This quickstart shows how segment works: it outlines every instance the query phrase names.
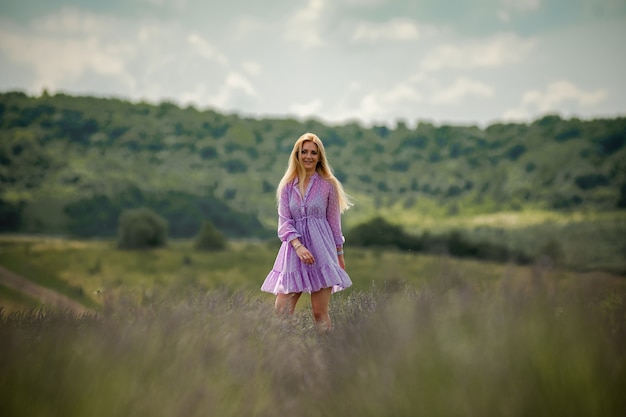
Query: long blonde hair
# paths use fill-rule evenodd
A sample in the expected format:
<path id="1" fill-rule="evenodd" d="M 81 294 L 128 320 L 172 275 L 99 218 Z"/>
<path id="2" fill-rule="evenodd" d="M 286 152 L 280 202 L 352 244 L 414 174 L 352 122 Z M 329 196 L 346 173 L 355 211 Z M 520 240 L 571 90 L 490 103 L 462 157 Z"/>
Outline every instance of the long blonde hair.
<path id="1" fill-rule="evenodd" d="M 331 182 L 334 186 L 337 192 L 340 211 L 343 212 L 348 209 L 353 205 L 349 196 L 346 194 L 340 181 L 334 176 L 332 168 L 327 160 L 323 143 L 317 135 L 307 132 L 299 137 L 295 143 L 289 159 L 288 167 L 277 188 L 277 199 L 279 200 L 283 190 L 290 183 L 297 178 L 299 179 L 299 186 L 301 191 L 301 195 L 304 195 L 304 182 L 306 175 L 306 171 L 299 158 L 304 143 L 309 141 L 317 145 L 319 160 L 315 169 L 321 177 Z"/>

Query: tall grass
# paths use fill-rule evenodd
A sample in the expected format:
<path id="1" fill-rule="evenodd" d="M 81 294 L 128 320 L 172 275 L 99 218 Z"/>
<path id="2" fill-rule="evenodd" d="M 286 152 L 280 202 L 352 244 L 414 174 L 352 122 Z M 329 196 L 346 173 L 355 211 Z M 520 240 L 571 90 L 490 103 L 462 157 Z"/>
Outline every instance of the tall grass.
<path id="1" fill-rule="evenodd" d="M 156 292 L 141 302 L 123 296 L 113 300 L 100 317 L 32 310 L 20 313 L 0 313 L 0 416 L 283 416 L 621 416 L 626 408 L 626 289 L 599 280 L 589 284 L 583 279 L 563 286 L 547 279 L 541 270 L 523 280 L 506 275 L 486 286 L 474 277 L 443 269 L 423 285 L 398 284 L 384 289 L 348 290 L 333 297 L 331 312 L 335 325 L 333 332 L 322 336 L 316 332 L 308 309 L 302 307 L 292 317 L 276 317 L 268 300 L 256 292 L 215 290 L 183 293 Z"/>

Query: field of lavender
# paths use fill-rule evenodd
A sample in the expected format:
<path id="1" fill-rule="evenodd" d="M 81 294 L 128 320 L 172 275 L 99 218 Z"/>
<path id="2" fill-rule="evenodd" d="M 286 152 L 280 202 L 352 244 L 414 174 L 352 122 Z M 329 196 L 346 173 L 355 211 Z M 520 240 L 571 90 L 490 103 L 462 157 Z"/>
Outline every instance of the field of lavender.
<path id="1" fill-rule="evenodd" d="M 273 313 L 271 297 L 262 296 L 254 286 L 183 286 L 180 281 L 164 282 L 148 291 L 119 291 L 90 316 L 39 308 L 17 311 L 0 311 L 0 415 L 5 416 L 260 416 L 527 416 L 621 416 L 626 408 L 626 350 L 626 282 L 620 277 L 599 273 L 572 273 L 541 264 L 524 267 L 460 261 L 444 257 L 412 257 L 402 254 L 355 251 L 350 259 L 354 278 L 365 275 L 366 270 L 382 275 L 379 281 L 363 282 L 333 297 L 331 312 L 335 325 L 331 333 L 320 335 L 315 330 L 305 298 L 293 317 L 278 317 Z M 255 259 L 246 246 L 228 252 L 248 252 L 248 263 Z M 104 263 L 93 276 L 110 268 Z M 86 251 L 82 259 L 93 262 Z M 407 268 L 419 264 L 422 270 Z"/>

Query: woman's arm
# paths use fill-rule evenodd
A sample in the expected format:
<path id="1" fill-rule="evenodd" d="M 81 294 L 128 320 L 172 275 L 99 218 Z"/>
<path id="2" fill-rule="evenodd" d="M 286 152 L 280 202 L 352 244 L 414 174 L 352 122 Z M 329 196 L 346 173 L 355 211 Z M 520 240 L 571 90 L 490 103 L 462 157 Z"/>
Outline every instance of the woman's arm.
<path id="1" fill-rule="evenodd" d="M 341 211 L 339 206 L 338 193 L 334 186 L 331 183 L 331 188 L 329 193 L 327 211 L 327 220 L 330 226 L 336 246 L 338 259 L 338 262 L 341 268 L 345 270 L 345 262 L 343 244 L 345 240 L 341 228 Z"/>
<path id="2" fill-rule="evenodd" d="M 287 184 L 281 193 L 278 208 L 278 236 L 281 241 L 286 242 L 291 242 L 292 245 L 295 245 L 294 239 L 298 239 L 300 236 L 295 227 L 295 222 L 289 208 L 289 192 L 288 187 L 291 187 L 291 184 Z"/>
<path id="3" fill-rule="evenodd" d="M 328 185 L 330 188 L 328 195 L 328 200 L 326 214 L 327 220 L 330 226 L 332 233 L 334 241 L 338 249 L 343 246 L 345 240 L 342 233 L 341 224 L 341 211 L 339 206 L 338 193 L 334 186 L 328 182 Z"/>

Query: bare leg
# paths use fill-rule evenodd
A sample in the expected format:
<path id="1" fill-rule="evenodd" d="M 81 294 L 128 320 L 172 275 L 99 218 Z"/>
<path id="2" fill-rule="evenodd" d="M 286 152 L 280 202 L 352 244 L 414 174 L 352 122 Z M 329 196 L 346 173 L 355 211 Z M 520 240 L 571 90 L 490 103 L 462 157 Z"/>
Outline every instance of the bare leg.
<path id="1" fill-rule="evenodd" d="M 332 288 L 328 287 L 320 290 L 311 294 L 311 301 L 314 319 L 319 332 L 323 333 L 332 329 L 332 323 L 329 314 L 329 305 L 331 296 Z"/>
<path id="2" fill-rule="evenodd" d="M 296 306 L 296 304 L 300 297 L 302 293 L 291 293 L 287 294 L 277 294 L 275 302 L 275 311 L 280 314 L 289 314 L 289 315 L 293 314 Z"/>

